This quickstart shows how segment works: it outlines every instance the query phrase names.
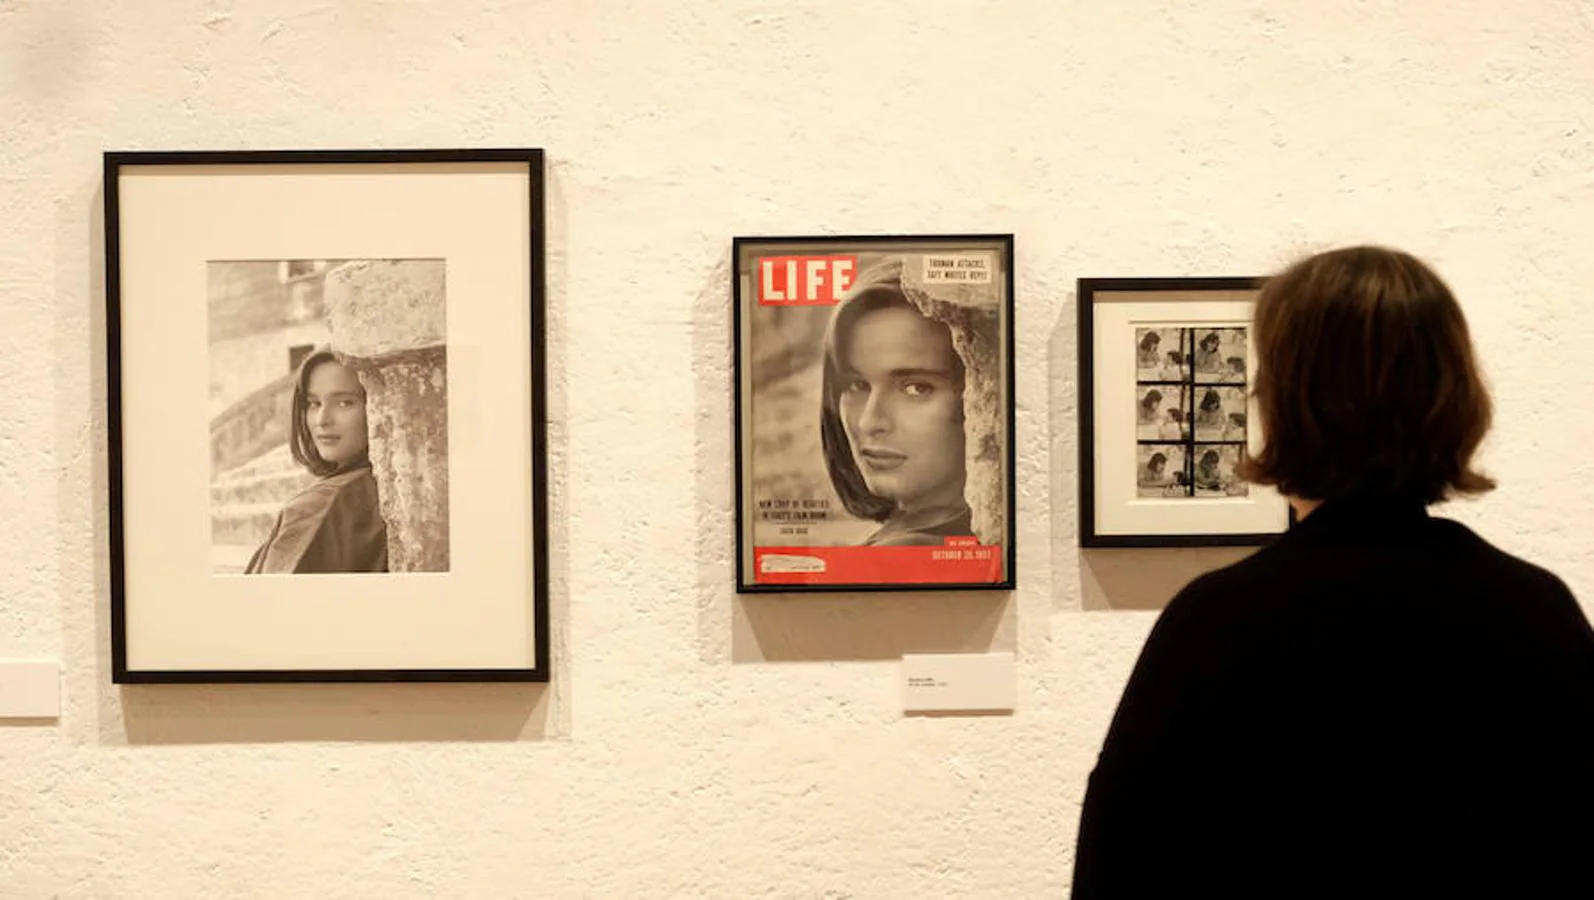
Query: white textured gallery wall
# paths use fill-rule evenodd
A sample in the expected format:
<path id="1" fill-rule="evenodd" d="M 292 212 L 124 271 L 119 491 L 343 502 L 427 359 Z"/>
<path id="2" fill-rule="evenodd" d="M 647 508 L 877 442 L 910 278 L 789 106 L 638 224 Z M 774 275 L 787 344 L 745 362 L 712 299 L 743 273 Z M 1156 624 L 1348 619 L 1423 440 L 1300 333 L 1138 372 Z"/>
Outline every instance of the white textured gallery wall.
<path id="1" fill-rule="evenodd" d="M 1589 2 L 1428 4 L 1053 2 L 563 2 L 115 4 L 0 0 L 0 627 L 0 658 L 52 658 L 64 666 L 61 718 L 0 723 L 0 893 L 10 897 L 743 897 L 1059 896 L 1068 882 L 1079 801 L 1119 690 L 1158 608 L 1190 576 L 1243 555 L 1243 550 L 1078 550 L 1074 279 L 1083 276 L 1262 275 L 1301 252 L 1349 242 L 1386 242 L 1428 258 L 1452 283 L 1470 316 L 1499 409 L 1483 462 L 1503 485 L 1492 497 L 1450 511 L 1505 548 L 1556 570 L 1594 611 L 1594 566 L 1586 524 L 1594 447 L 1590 225 L 1594 220 L 1594 8 Z M 549 685 L 112 686 L 100 155 L 103 150 L 454 147 L 527 146 L 547 148 L 553 682 Z M 1018 590 L 1000 593 L 748 597 L 735 596 L 729 284 L 733 235 L 1013 232 L 1016 236 Z M 1012 650 L 1019 698 L 1012 716 L 903 717 L 897 677 L 904 652 Z"/>

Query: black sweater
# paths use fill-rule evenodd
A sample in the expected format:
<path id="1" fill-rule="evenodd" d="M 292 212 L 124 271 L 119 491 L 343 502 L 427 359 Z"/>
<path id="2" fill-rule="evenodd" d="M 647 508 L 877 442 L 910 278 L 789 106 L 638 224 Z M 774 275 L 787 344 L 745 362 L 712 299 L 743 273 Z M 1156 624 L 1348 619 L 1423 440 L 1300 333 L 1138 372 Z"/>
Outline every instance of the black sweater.
<path id="1" fill-rule="evenodd" d="M 1194 580 L 1171 601 L 1153 629 L 1127 685 L 1088 785 L 1075 863 L 1073 895 L 1078 900 L 1112 897 L 1397 896 L 1594 897 L 1594 629 L 1563 582 L 1548 571 L 1504 553 L 1456 522 L 1429 515 L 1423 506 L 1341 502 L 1324 505 L 1252 557 Z"/>

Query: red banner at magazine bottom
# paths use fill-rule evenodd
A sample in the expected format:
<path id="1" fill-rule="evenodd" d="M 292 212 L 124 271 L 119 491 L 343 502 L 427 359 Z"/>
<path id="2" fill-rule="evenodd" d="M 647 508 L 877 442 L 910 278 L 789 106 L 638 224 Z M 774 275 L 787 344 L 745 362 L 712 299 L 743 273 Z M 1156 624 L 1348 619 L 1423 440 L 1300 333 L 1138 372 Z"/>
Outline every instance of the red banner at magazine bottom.
<path id="1" fill-rule="evenodd" d="M 1002 578 L 1003 553 L 1000 546 L 952 543 L 942 546 L 889 546 L 755 547 L 753 583 L 769 585 L 876 584 L 973 584 L 999 582 Z"/>

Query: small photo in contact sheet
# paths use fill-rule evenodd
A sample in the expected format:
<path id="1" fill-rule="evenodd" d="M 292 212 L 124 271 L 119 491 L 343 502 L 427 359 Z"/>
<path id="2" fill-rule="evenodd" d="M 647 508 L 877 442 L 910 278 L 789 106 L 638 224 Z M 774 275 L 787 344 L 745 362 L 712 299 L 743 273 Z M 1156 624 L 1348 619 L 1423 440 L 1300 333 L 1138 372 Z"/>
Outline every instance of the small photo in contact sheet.
<path id="1" fill-rule="evenodd" d="M 1245 384 L 1247 365 L 1247 338 L 1246 329 L 1241 327 L 1192 328 L 1194 380 L 1199 383 Z"/>
<path id="2" fill-rule="evenodd" d="M 1191 480 L 1193 488 L 1192 496 L 1199 498 L 1224 497 L 1246 497 L 1249 492 L 1249 485 L 1238 477 L 1235 470 L 1239 463 L 1242 446 L 1233 444 L 1208 445 L 1196 444 L 1194 448 Z"/>
<path id="3" fill-rule="evenodd" d="M 1141 385 L 1137 391 L 1136 422 L 1137 438 L 1143 440 L 1183 440 L 1189 438 L 1190 390 L 1182 385 Z"/>
<path id="4" fill-rule="evenodd" d="M 1247 409 L 1245 392 L 1243 388 L 1228 386 L 1198 387 L 1193 392 L 1197 399 L 1194 410 L 1194 439 L 1198 441 L 1219 441 L 1244 443 L 1246 439 Z"/>
<path id="5" fill-rule="evenodd" d="M 1162 328 L 1136 328 L 1136 379 L 1143 382 L 1162 381 L 1178 382 L 1190 380 L 1190 329 L 1172 327 Z"/>
<path id="6" fill-rule="evenodd" d="M 1190 495 L 1189 480 L 1186 469 L 1186 446 L 1178 443 L 1143 443 L 1137 447 L 1137 495 L 1146 498 L 1182 497 Z"/>

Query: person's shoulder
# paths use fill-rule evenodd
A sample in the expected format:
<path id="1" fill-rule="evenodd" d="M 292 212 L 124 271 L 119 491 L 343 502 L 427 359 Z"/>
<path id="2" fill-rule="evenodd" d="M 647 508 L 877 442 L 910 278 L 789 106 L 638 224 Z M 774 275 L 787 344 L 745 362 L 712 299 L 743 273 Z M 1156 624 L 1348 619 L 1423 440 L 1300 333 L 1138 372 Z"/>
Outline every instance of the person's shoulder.
<path id="1" fill-rule="evenodd" d="M 1486 581 L 1521 588 L 1532 588 L 1553 594 L 1572 596 L 1565 582 L 1548 568 L 1503 550 L 1466 525 L 1452 519 L 1434 516 L 1425 519 L 1425 537 L 1416 541 L 1403 537 L 1398 545 L 1409 549 L 1426 544 L 1428 557 L 1441 557 L 1452 567 Z M 1283 533 L 1247 557 L 1196 577 L 1186 589 L 1197 595 L 1226 595 L 1242 589 L 1298 580 L 1300 576 L 1327 566 L 1344 567 L 1344 556 L 1366 552 L 1363 540 L 1349 546 L 1333 543 L 1322 544 L 1290 530 Z"/>
<path id="2" fill-rule="evenodd" d="M 933 517 L 910 524 L 888 521 L 862 542 L 865 546 L 940 546 L 946 543 L 947 538 L 973 536 L 972 512 L 965 505 L 944 510 L 938 519 Z"/>
<path id="3" fill-rule="evenodd" d="M 1246 589 L 1266 583 L 1278 577 L 1279 561 L 1274 558 L 1280 553 L 1273 545 L 1264 545 L 1242 559 L 1221 566 L 1198 575 L 1190 580 L 1175 598 L 1186 598 L 1187 602 L 1203 602 L 1209 604 L 1219 599 L 1233 598 L 1244 593 Z"/>
<path id="4" fill-rule="evenodd" d="M 1546 566 L 1503 549 L 1467 525 L 1455 519 L 1437 516 L 1431 518 L 1431 525 L 1448 558 L 1478 581 L 1502 588 L 1509 593 L 1515 603 L 1534 605 L 1562 615 L 1572 614 L 1582 620 L 1583 614 L 1574 594 L 1563 578 Z"/>
<path id="5" fill-rule="evenodd" d="M 360 466 L 355 468 L 331 474 L 322 479 L 319 483 L 327 490 L 337 492 L 352 487 L 362 487 L 368 484 L 374 484 L 374 476 L 372 470 L 369 466 Z"/>
<path id="6" fill-rule="evenodd" d="M 1253 606 L 1252 599 L 1263 593 L 1256 588 L 1268 579 L 1258 571 L 1254 555 L 1200 574 L 1190 580 L 1171 597 L 1158 617 L 1154 631 L 1169 636 L 1211 632 L 1231 626 Z"/>
<path id="7" fill-rule="evenodd" d="M 377 495 L 377 482 L 372 469 L 366 466 L 339 475 L 335 486 L 340 497 L 360 502 L 374 502 Z"/>
<path id="8" fill-rule="evenodd" d="M 1546 567 L 1503 549 L 1470 526 L 1456 519 L 1435 515 L 1429 521 L 1437 539 L 1454 552 L 1465 555 L 1472 561 L 1499 568 L 1500 574 L 1546 585 L 1565 587 L 1560 577 Z"/>
<path id="9" fill-rule="evenodd" d="M 867 546 L 886 547 L 915 546 L 926 546 L 941 545 L 945 543 L 945 539 L 941 536 L 927 532 L 913 531 L 897 531 L 888 533 L 880 532 L 866 541 Z"/>
<path id="10" fill-rule="evenodd" d="M 1297 580 L 1303 560 L 1294 552 L 1286 532 L 1243 558 L 1197 575 L 1176 592 L 1165 606 L 1162 617 L 1170 628 L 1229 627 L 1258 615 L 1266 615 Z"/>
<path id="11" fill-rule="evenodd" d="M 283 517 L 285 521 L 324 517 L 331 508 L 356 500 L 358 496 L 368 490 L 374 492 L 375 482 L 370 469 L 363 467 L 319 478 L 307 485 L 287 501 L 283 508 Z"/>
<path id="12" fill-rule="evenodd" d="M 282 515 L 285 521 L 292 521 L 321 516 L 339 492 L 339 486 L 329 483 L 327 478 L 318 478 L 305 486 L 287 500 L 282 508 Z"/>

